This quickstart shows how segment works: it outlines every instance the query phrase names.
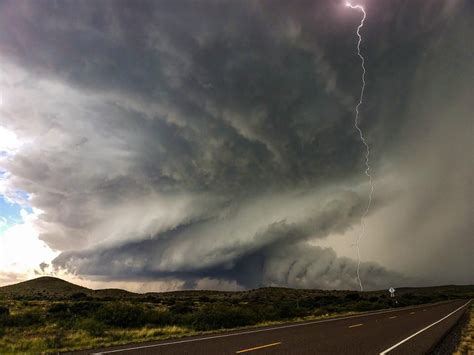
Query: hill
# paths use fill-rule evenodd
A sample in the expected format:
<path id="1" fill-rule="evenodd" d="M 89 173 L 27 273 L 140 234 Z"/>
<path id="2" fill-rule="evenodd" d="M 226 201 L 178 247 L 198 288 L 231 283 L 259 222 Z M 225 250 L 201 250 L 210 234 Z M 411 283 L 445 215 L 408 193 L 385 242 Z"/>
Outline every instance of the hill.
<path id="1" fill-rule="evenodd" d="M 184 291 L 137 293 L 130 292 L 122 289 L 101 289 L 95 290 L 80 286 L 55 277 L 41 277 L 34 279 L 6 286 L 0 287 L 0 298 L 40 300 L 81 299 L 119 299 L 124 300 L 128 299 L 143 300 L 154 302 L 169 301 L 197 301 L 201 299 L 208 299 L 212 301 L 223 301 L 268 302 L 277 301 L 285 299 L 292 300 L 303 300 L 316 298 L 333 299 L 355 298 L 359 296 L 364 298 L 388 296 L 388 292 L 384 290 L 378 291 L 368 291 L 360 293 L 356 291 L 297 289 L 278 287 L 265 287 L 256 289 L 239 291 L 184 290 Z M 428 302 L 432 299 L 441 300 L 455 298 L 474 298 L 474 285 L 447 285 L 445 286 L 423 287 L 407 287 L 397 289 L 397 295 L 405 299 L 416 298 L 420 301 Z"/>
<path id="2" fill-rule="evenodd" d="M 141 295 L 120 289 L 105 289 L 95 290 L 80 286 L 55 277 L 44 276 L 34 279 L 2 287 L 0 287 L 0 297 L 14 299 L 43 299 L 47 300 L 58 299 L 78 299 L 97 298 L 102 299 L 107 298 L 118 299 L 139 297 Z"/>
<path id="3" fill-rule="evenodd" d="M 295 289 L 279 287 L 270 287 L 234 292 L 222 291 L 196 290 L 138 294 L 118 289 L 93 290 L 53 277 L 41 277 L 36 279 L 0 288 L 0 348 L 4 352 L 53 353 L 92 346 L 163 339 L 175 336 L 190 335 L 203 332 L 271 324 L 301 320 L 319 319 L 351 313 L 392 308 L 464 298 L 474 298 L 474 286 L 449 286 L 418 288 L 400 288 L 393 299 L 386 290 L 364 292 L 350 291 Z"/>
<path id="4" fill-rule="evenodd" d="M 55 298 L 70 297 L 75 294 L 79 294 L 92 295 L 94 291 L 90 289 L 74 284 L 58 278 L 45 276 L 11 285 L 0 287 L 0 295 L 10 298 L 29 298 L 34 297 Z"/>

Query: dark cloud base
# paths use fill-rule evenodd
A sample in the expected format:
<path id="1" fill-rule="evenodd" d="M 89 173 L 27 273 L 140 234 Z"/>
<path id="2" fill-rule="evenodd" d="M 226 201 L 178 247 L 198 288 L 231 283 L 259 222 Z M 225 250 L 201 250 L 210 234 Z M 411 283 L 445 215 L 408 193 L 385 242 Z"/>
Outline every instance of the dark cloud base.
<path id="1" fill-rule="evenodd" d="M 354 261 L 317 246 L 318 240 L 356 228 L 365 202 L 366 189 L 363 171 L 364 149 L 353 126 L 354 110 L 360 88 L 360 64 L 355 52 L 355 30 L 361 15 L 334 1 L 153 2 L 141 1 L 77 1 L 5 1 L 0 4 L 0 61 L 8 71 L 6 86 L 8 105 L 3 107 L 2 124 L 28 143 L 15 156 L 1 160 L 2 168 L 11 173 L 11 185 L 31 193 L 31 205 L 43 211 L 36 226 L 47 244 L 62 252 L 52 265 L 83 276 L 130 279 L 178 278 L 192 285 L 205 277 L 233 281 L 243 286 L 284 285 L 295 287 L 356 288 Z M 427 181 L 407 161 L 427 164 L 425 145 L 436 152 L 440 144 L 434 133 L 447 116 L 437 116 L 439 99 L 422 111 L 432 95 L 452 93 L 453 113 L 449 128 L 454 132 L 464 132 L 468 121 L 465 95 L 473 86 L 464 80 L 473 72 L 469 54 L 453 38 L 471 38 L 472 2 L 418 1 L 365 1 L 369 14 L 363 31 L 368 70 L 366 100 L 362 108 L 361 125 L 369 142 L 374 176 L 378 179 L 396 173 L 408 180 Z M 369 289 L 405 282 L 407 278 L 374 263 L 362 263 L 362 275 Z M 423 238 L 429 243 L 430 235 L 419 220 L 400 223 L 396 234 Z M 456 189 L 464 189 L 466 197 L 450 201 L 463 213 L 471 192 L 465 181 L 472 169 L 462 170 Z M 377 191 L 373 214 L 390 204 L 396 185 L 389 191 Z M 444 224 L 468 226 L 459 233 L 461 245 L 473 229 L 460 212 Z M 438 186 L 446 178 L 440 173 L 427 184 Z M 451 62 L 445 76 L 432 68 Z M 466 149 L 470 140 L 451 138 Z M 433 161 L 425 171 L 437 171 L 438 163 Z M 411 201 L 410 205 L 422 211 L 427 207 Z M 435 212 L 446 216 L 446 206 Z M 454 56 L 444 58 L 447 47 Z M 413 193 L 421 201 L 422 189 Z M 384 229 L 379 235 L 395 235 Z M 454 159 L 441 153 L 444 161 Z"/>

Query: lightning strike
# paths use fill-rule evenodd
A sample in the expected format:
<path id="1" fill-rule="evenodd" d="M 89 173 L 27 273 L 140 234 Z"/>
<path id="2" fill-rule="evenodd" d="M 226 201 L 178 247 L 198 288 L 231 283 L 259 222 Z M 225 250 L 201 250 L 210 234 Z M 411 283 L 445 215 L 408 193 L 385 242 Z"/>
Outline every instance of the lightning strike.
<path id="1" fill-rule="evenodd" d="M 364 221 L 370 209 L 374 188 L 372 181 L 372 177 L 370 173 L 370 163 L 369 161 L 370 149 L 368 144 L 359 125 L 360 108 L 363 103 L 364 93 L 366 84 L 365 79 L 366 70 L 365 67 L 365 60 L 361 53 L 360 48 L 362 37 L 360 33 L 361 28 L 364 26 L 364 22 L 366 18 L 366 13 L 364 7 L 360 5 L 353 5 L 349 2 L 345 2 L 347 7 L 361 11 L 363 15 L 356 32 L 358 37 L 357 49 L 357 53 L 361 61 L 362 73 L 362 85 L 360 93 L 359 101 L 355 109 L 356 114 L 355 115 L 354 125 L 366 150 L 365 159 L 365 174 L 368 178 L 368 181 L 370 188 L 367 205 L 365 210 L 360 219 L 360 232 L 357 238 L 356 246 L 358 259 L 357 266 L 357 277 L 359 284 L 360 290 L 363 291 L 363 287 L 360 275 L 360 265 L 361 261 L 360 248 L 360 242 L 365 233 L 365 223 Z"/>

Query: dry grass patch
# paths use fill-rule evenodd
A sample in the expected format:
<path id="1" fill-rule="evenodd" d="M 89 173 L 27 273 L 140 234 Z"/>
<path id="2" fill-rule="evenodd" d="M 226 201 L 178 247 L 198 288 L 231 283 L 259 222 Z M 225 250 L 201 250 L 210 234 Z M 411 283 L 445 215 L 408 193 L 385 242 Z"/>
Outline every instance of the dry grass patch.
<path id="1" fill-rule="evenodd" d="M 457 348 L 453 354 L 456 355 L 470 355 L 474 354 L 474 308 L 471 303 L 469 310 L 469 320 L 466 325 L 462 330 L 460 343 L 458 344 Z"/>

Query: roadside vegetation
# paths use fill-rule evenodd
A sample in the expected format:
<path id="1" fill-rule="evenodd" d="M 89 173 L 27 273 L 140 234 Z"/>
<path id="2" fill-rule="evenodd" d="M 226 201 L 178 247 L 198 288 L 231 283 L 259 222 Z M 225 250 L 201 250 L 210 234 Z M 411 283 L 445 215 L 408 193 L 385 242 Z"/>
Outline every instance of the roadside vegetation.
<path id="1" fill-rule="evenodd" d="M 469 316 L 469 319 L 466 324 L 463 328 L 461 332 L 461 338 L 457 347 L 453 355 L 467 355 L 474 354 L 474 307 L 472 301 L 468 312 Z"/>
<path id="2" fill-rule="evenodd" d="M 229 329 L 274 324 L 283 322 L 330 317 L 344 314 L 441 301 L 457 298 L 470 298 L 474 296 L 474 286 L 449 286 L 437 288 L 413 289 L 401 289 L 396 298 L 392 298 L 384 291 L 362 293 L 343 291 L 298 290 L 282 288 L 267 288 L 238 292 L 192 291 L 140 294 L 127 293 L 122 290 L 95 290 L 70 288 L 61 294 L 60 287 L 54 292 L 47 292 L 37 286 L 25 287 L 25 291 L 0 288 L 0 352 L 48 352 L 90 348 L 108 345 L 162 339 Z"/>

